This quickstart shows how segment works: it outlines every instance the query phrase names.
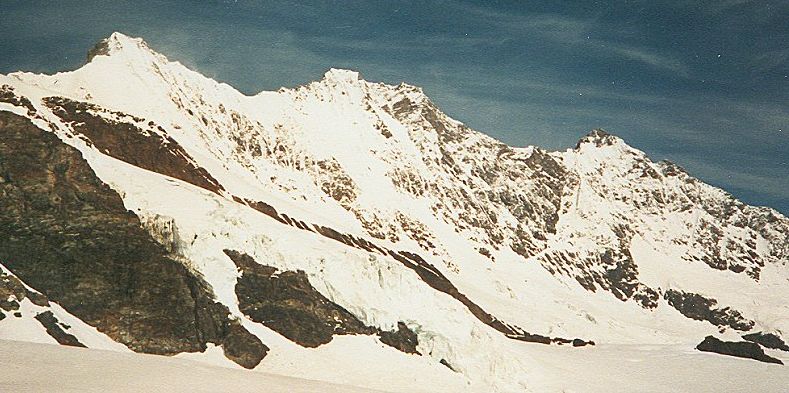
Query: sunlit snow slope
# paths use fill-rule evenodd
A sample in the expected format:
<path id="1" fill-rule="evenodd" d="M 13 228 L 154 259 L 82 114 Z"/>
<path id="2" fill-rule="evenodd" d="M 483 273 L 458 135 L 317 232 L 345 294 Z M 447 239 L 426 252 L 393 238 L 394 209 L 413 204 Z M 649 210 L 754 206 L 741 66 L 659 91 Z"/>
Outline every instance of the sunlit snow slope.
<path id="1" fill-rule="evenodd" d="M 773 358 L 789 360 L 789 309 L 789 219 L 769 208 L 746 206 L 725 192 L 699 181 L 671 162 L 656 163 L 615 136 L 594 129 L 572 149 L 552 153 L 536 147 L 510 147 L 445 116 L 418 87 L 367 82 L 354 71 L 332 69 L 320 80 L 300 87 L 248 96 L 166 59 L 140 40 L 115 33 L 91 50 L 88 63 L 77 71 L 48 75 L 21 73 L 0 75 L 0 139 L 5 138 L 7 157 L 0 156 L 0 187 L 14 198 L 7 231 L 0 230 L 0 260 L 5 275 L 48 297 L 51 310 L 84 346 L 181 356 L 217 364 L 391 391 L 546 391 L 567 389 L 608 391 L 743 390 L 778 391 L 789 384 L 789 374 L 783 366 L 693 350 L 709 334 L 728 341 L 758 341 Z M 141 279 L 106 305 L 112 318 L 93 295 L 91 308 L 80 306 L 80 298 L 110 287 L 88 268 L 77 269 L 85 258 L 76 252 L 89 241 L 90 222 L 108 205 L 104 224 L 124 221 L 151 258 L 131 258 L 130 279 L 177 264 L 180 269 L 168 276 L 185 289 L 173 292 L 159 286 L 149 291 L 159 307 L 152 309 L 133 298 L 151 279 Z M 45 308 L 18 298 L 23 317 L 4 307 L 0 339 L 55 342 L 33 317 Z M 83 176 L 69 174 L 81 161 L 73 157 L 34 175 L 9 163 L 22 146 L 48 160 L 71 154 L 84 158 Z M 175 310 L 199 332 L 158 332 L 151 320 L 169 320 L 167 306 L 185 295 L 198 311 L 193 322 L 187 310 Z M 125 213 L 110 203 L 93 203 L 75 213 L 60 207 L 66 199 L 82 207 L 87 185 L 122 201 Z M 56 236 L 65 245 L 45 255 L 23 245 L 31 233 Z M 68 261 L 81 273 L 66 283 L 34 267 L 43 260 L 59 268 Z M 46 212 L 46 229 L 18 222 L 32 212 Z M 726 371 L 709 380 L 685 370 Z M 70 222 L 86 223 L 74 237 L 68 242 Z M 626 370 L 640 376 L 614 387 Z M 653 368 L 666 379 L 640 375 Z M 25 135 L 35 135 L 43 142 L 33 145 Z M 62 142 L 58 155 L 46 153 Z"/>

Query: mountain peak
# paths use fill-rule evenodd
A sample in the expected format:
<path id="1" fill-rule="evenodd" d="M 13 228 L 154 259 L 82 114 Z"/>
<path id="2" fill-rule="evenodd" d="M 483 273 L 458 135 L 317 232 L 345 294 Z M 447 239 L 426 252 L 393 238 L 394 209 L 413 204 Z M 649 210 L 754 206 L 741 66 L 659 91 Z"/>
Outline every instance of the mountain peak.
<path id="1" fill-rule="evenodd" d="M 581 147 L 582 144 L 591 143 L 599 147 L 606 145 L 613 145 L 619 142 L 623 142 L 622 139 L 616 136 L 609 133 L 605 130 L 601 128 L 595 128 L 583 137 L 578 141 L 575 147 L 577 149 Z"/>
<path id="2" fill-rule="evenodd" d="M 96 56 L 108 56 L 123 51 L 131 49 L 134 50 L 144 49 L 150 52 L 150 50 L 146 42 L 141 38 L 131 37 L 119 32 L 113 32 L 110 36 L 99 41 L 87 52 L 87 63 L 91 62 Z"/>
<path id="3" fill-rule="evenodd" d="M 330 68 L 324 75 L 324 79 L 327 80 L 339 82 L 347 82 L 354 83 L 352 82 L 363 80 L 359 72 L 351 70 L 346 69 Z"/>

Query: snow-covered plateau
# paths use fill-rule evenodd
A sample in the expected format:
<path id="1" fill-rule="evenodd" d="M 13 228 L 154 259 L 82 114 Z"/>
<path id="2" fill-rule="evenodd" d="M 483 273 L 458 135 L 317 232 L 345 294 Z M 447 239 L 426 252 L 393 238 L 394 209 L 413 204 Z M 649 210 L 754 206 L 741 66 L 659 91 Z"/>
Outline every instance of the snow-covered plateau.
<path id="1" fill-rule="evenodd" d="M 789 219 L 769 208 L 748 206 L 722 190 L 699 181 L 673 162 L 654 162 L 621 139 L 596 128 L 565 152 L 508 146 L 448 117 L 416 86 L 367 82 L 355 71 L 330 69 L 321 80 L 294 88 L 248 96 L 155 53 L 143 40 L 115 33 L 90 50 L 87 64 L 74 71 L 45 75 L 20 72 L 0 76 L 0 359 L 4 373 L 0 391 L 38 391 L 54 385 L 65 391 L 249 391 L 264 388 L 275 391 L 598 392 L 733 391 L 783 392 L 789 384 L 789 333 Z M 89 349 L 45 346 L 43 342 Z"/>

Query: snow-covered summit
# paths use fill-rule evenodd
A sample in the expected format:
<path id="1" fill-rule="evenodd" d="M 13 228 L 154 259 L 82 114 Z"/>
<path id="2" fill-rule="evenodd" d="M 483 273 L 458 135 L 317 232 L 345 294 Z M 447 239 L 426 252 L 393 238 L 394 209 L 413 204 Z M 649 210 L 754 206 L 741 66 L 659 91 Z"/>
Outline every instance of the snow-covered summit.
<path id="1" fill-rule="evenodd" d="M 324 75 L 324 79 L 330 81 L 341 83 L 353 83 L 362 80 L 359 72 L 351 70 L 344 69 L 330 68 Z"/>
<path id="2" fill-rule="evenodd" d="M 110 56 L 125 52 L 130 52 L 134 54 L 131 56 L 138 56 L 142 53 L 153 53 L 146 42 L 141 38 L 136 38 L 130 37 L 118 32 L 114 32 L 108 37 L 99 41 L 88 53 L 88 62 L 96 56 Z"/>

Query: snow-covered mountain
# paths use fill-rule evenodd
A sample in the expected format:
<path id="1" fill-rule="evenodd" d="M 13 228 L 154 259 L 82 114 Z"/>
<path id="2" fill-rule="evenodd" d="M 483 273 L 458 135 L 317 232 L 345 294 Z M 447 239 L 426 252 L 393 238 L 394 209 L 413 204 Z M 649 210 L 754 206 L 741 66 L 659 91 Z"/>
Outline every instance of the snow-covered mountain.
<path id="1" fill-rule="evenodd" d="M 716 344 L 717 352 L 747 352 L 747 356 L 789 360 L 789 219 L 772 209 L 745 205 L 724 191 L 698 181 L 672 162 L 655 162 L 617 137 L 595 129 L 566 152 L 508 146 L 448 117 L 416 86 L 367 82 L 354 71 L 331 69 L 321 80 L 296 88 L 247 96 L 153 52 L 142 40 L 115 33 L 90 51 L 87 64 L 77 70 L 48 76 L 21 72 L 0 76 L 0 301 L 0 338 L 179 356 L 223 365 L 390 391 L 548 391 L 565 389 L 638 391 L 748 389 L 776 392 L 789 385 L 789 374 L 782 366 L 693 350 L 707 335 L 741 344 Z"/>

